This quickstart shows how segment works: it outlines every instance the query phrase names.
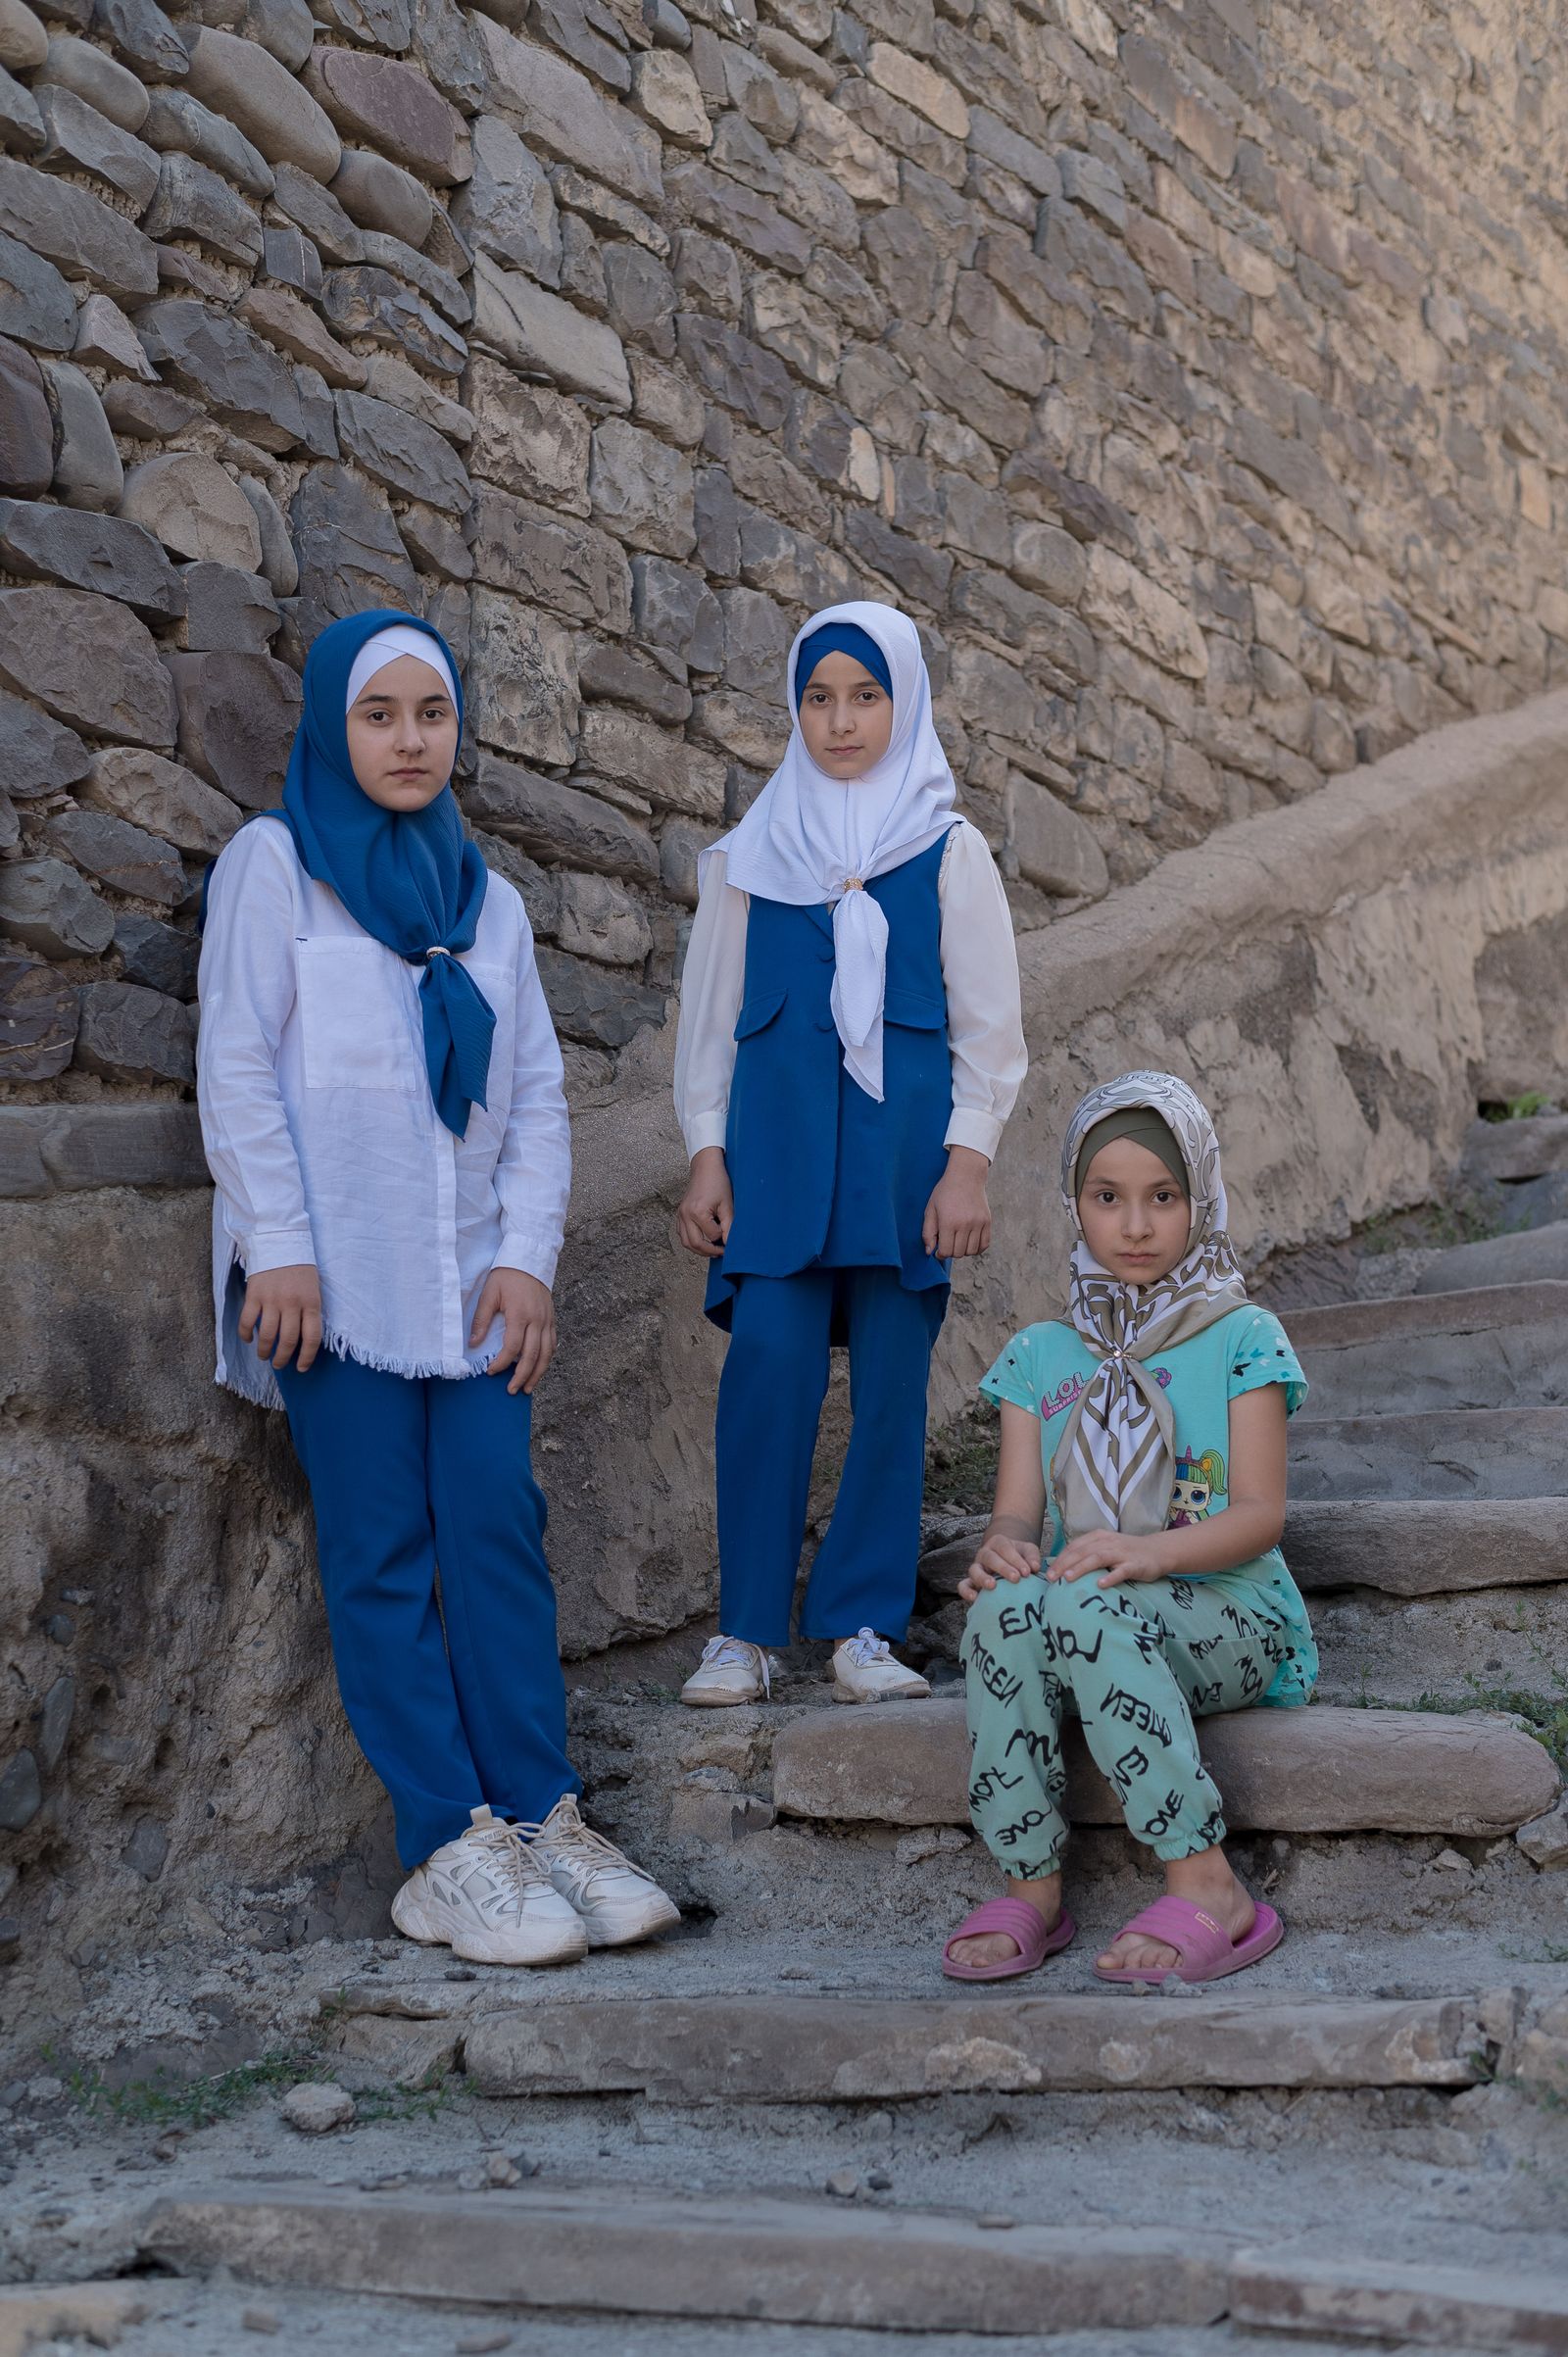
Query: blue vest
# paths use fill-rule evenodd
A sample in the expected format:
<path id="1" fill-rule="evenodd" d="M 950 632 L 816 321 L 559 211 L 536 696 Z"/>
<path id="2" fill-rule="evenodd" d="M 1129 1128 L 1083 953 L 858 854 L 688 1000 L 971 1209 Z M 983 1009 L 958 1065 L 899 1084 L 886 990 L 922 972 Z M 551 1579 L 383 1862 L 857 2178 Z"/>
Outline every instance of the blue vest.
<path id="1" fill-rule="evenodd" d="M 884 1046 L 884 1101 L 879 1105 L 848 1074 L 831 1009 L 834 958 L 831 910 L 825 906 L 796 907 L 753 895 L 749 908 L 744 987 L 728 1113 L 725 1154 L 737 1207 L 725 1252 L 710 1267 L 706 1306 L 710 1319 L 727 1329 L 735 1278 L 746 1275 L 788 1276 L 811 1267 L 896 1266 L 909 1291 L 948 1285 L 948 1265 L 927 1252 L 920 1238 L 926 1204 L 947 1164 L 944 1139 L 952 1112 L 952 1072 L 940 950 L 939 880 L 945 838 L 866 887 L 888 918 Z"/>

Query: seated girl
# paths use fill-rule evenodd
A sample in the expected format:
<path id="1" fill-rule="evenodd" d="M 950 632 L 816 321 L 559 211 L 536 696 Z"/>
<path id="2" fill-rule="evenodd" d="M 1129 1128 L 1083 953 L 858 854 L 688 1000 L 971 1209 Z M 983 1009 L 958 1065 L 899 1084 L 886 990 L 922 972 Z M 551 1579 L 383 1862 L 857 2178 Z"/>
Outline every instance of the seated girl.
<path id="1" fill-rule="evenodd" d="M 1248 1895 L 1226 1860 L 1221 1797 L 1201 1759 L 1193 1721 L 1209 1712 L 1307 1701 L 1318 1665 L 1303 1603 L 1279 1551 L 1286 1502 L 1286 1428 L 1307 1386 L 1278 1319 L 1251 1304 L 1228 1233 L 1217 1140 L 1207 1111 L 1179 1077 L 1137 1071 L 1090 1092 L 1074 1113 L 1062 1151 L 1062 1194 L 1076 1231 L 1067 1317 L 1029 1327 L 1008 1344 L 980 1388 L 1002 1405 L 1002 1447 L 994 1515 L 959 1592 L 970 1607 L 963 1644 L 972 1755 L 971 1816 L 1008 1881 L 1008 1894 L 979 1906 L 946 1944 L 943 1969 L 956 1980 L 995 1980 L 1028 1972 L 1071 1942 L 1076 1927 L 1062 1905 L 1061 1863 L 1067 1834 L 1062 1721 L 1073 1714 L 1135 1837 L 1162 1862 L 1167 1892 L 1130 1921 L 1094 1966 L 1100 1979 L 1130 1984 L 1217 1979 L 1265 1957 L 1285 1936 L 1279 1916 Z"/>

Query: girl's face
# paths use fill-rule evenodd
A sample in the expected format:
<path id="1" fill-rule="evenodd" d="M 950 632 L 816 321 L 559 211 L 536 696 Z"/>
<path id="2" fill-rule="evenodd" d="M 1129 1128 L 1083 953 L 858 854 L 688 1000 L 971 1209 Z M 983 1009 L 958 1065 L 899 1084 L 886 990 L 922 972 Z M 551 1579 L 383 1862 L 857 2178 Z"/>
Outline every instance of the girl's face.
<path id="1" fill-rule="evenodd" d="M 859 779 L 885 756 L 890 742 L 894 716 L 892 701 L 880 684 L 852 657 L 836 650 L 818 662 L 801 698 L 799 716 L 802 734 L 812 761 L 825 773 L 848 782 Z"/>
<path id="2" fill-rule="evenodd" d="M 348 749 L 355 779 L 372 803 L 394 811 L 413 812 L 427 807 L 447 784 L 456 760 L 459 734 L 458 712 L 437 671 L 412 655 L 395 658 L 374 674 L 347 712 Z"/>
<path id="3" fill-rule="evenodd" d="M 1156 1154 L 1130 1139 L 1117 1139 L 1102 1149 L 1091 1163 L 1077 1203 L 1085 1240 L 1095 1258 L 1120 1283 L 1136 1286 L 1152 1283 L 1172 1269 L 1187 1252 L 1191 1212 L 1189 1198 Z"/>

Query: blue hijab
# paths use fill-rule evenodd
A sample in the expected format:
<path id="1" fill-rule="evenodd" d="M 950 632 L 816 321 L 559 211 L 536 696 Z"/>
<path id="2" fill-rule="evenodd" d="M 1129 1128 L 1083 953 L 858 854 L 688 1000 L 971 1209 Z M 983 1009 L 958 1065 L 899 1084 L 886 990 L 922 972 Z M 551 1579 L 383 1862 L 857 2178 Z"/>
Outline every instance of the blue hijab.
<path id="1" fill-rule="evenodd" d="M 309 651 L 304 672 L 304 709 L 290 757 L 281 811 L 306 873 L 333 891 L 365 931 L 412 964 L 423 966 L 419 988 L 426 1068 L 436 1110 L 449 1131 L 464 1137 L 472 1104 L 484 1108 L 495 1014 L 457 955 L 472 948 L 489 876 L 482 858 L 466 833 L 450 782 L 422 810 L 394 813 L 371 801 L 355 780 L 347 740 L 346 708 L 349 677 L 360 650 L 381 631 L 399 623 L 427 635 L 445 658 L 463 715 L 458 667 L 441 635 L 418 617 L 386 609 L 336 620 L 321 632 Z"/>

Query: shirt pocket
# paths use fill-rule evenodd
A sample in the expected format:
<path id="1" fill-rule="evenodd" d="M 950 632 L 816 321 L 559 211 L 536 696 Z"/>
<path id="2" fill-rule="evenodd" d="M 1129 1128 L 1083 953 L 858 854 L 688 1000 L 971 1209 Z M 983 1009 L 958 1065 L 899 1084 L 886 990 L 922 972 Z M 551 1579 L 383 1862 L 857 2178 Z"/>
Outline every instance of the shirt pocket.
<path id="1" fill-rule="evenodd" d="M 947 1008 L 943 1001 L 930 999 L 903 988 L 894 987 L 887 990 L 884 1007 L 884 1021 L 905 1028 L 925 1031 L 937 1031 L 946 1028 Z"/>
<path id="2" fill-rule="evenodd" d="M 767 1027 L 783 1009 L 788 994 L 786 989 L 757 995 L 743 1006 L 734 1027 L 733 1037 L 738 1042 L 753 1036 Z"/>
<path id="3" fill-rule="evenodd" d="M 426 1083 L 418 1010 L 410 984 L 411 968 L 375 941 L 312 937 L 297 942 L 305 1084 L 310 1089 L 367 1089 L 411 1096 Z"/>

